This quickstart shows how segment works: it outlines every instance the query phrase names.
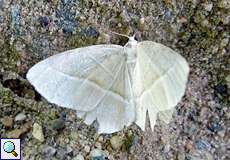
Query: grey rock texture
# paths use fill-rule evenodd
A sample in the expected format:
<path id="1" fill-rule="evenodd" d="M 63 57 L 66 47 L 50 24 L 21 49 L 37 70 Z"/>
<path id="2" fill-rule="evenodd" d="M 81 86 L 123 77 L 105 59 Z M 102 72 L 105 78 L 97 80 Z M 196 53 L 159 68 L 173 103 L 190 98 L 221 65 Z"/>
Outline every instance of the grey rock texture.
<path id="1" fill-rule="evenodd" d="M 68 160 L 81 155 L 86 159 L 91 159 L 90 152 L 96 149 L 100 150 L 103 159 L 154 159 L 158 160 L 163 159 L 200 159 L 204 160 L 215 159 L 230 160 L 230 87 L 228 78 L 230 74 L 230 45 L 229 41 L 230 25 L 230 4 L 228 0 L 213 1 L 185 0 L 165 0 L 161 1 L 151 0 L 141 1 L 137 0 L 115 1 L 99 0 L 101 1 L 89 0 L 84 1 L 76 0 L 42 0 L 38 1 L 32 0 L 0 0 L 0 120 L 10 116 L 13 120 L 20 113 L 24 113 L 27 117 L 22 121 L 15 121 L 10 128 L 0 122 L 0 137 L 20 137 L 22 141 L 22 153 L 25 160 L 38 159 L 63 159 Z M 113 135 L 98 135 L 94 127 L 85 125 L 80 118 L 76 117 L 75 111 L 58 107 L 47 102 L 35 91 L 25 78 L 27 70 L 37 62 L 50 56 L 69 49 L 96 44 L 110 43 L 123 45 L 127 42 L 126 38 L 110 34 L 110 30 L 129 35 L 136 34 L 138 40 L 150 40 L 159 42 L 174 49 L 186 58 L 189 63 L 191 69 L 186 91 L 182 101 L 177 105 L 171 122 L 166 124 L 159 120 L 153 132 L 149 129 L 149 124 L 146 125 L 146 132 L 141 131 L 135 124 Z M 41 124 L 43 130 L 44 138 L 42 143 L 33 137 L 33 123 Z M 114 150 L 110 143 L 111 137 L 118 135 L 124 138 L 122 146 L 119 150 Z M 55 120 L 60 118 L 64 121 L 55 129 L 54 124 Z M 84 150 L 85 146 L 89 146 L 89 152 Z"/>

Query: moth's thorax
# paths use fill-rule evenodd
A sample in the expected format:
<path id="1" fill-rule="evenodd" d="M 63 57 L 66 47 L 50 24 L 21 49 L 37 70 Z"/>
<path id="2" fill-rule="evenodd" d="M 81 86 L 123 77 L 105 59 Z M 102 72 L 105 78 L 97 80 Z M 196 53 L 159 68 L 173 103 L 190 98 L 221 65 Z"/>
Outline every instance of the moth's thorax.
<path id="1" fill-rule="evenodd" d="M 137 47 L 137 42 L 134 38 L 134 36 L 132 37 L 130 37 L 128 43 L 124 46 L 124 50 L 126 57 L 127 68 L 128 74 L 128 78 L 127 78 L 129 81 L 127 85 L 128 85 L 130 90 L 129 91 L 129 96 L 128 100 L 131 107 L 135 108 L 135 99 L 133 93 L 133 81 L 134 73 L 134 69 L 136 65 L 136 59 L 137 55 L 136 57 Z"/>
<path id="2" fill-rule="evenodd" d="M 133 38 L 135 37 L 130 37 L 128 42 L 127 43 L 124 47 L 125 48 L 125 52 L 127 59 L 127 63 L 135 63 L 136 61 L 136 53 L 137 49 L 136 51 L 137 44 L 138 42 Z"/>

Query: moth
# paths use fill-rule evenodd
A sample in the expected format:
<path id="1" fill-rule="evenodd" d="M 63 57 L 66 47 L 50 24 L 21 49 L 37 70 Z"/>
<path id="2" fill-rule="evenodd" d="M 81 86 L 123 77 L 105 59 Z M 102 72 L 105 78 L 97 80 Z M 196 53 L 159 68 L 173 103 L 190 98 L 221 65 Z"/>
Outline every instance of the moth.
<path id="1" fill-rule="evenodd" d="M 169 121 L 169 114 L 167 112 L 174 108 L 181 99 L 185 92 L 189 71 L 189 66 L 185 59 L 179 54 L 168 47 L 156 42 L 148 41 L 137 42 L 132 35 L 125 46 L 110 44 L 94 45 L 66 51 L 52 56 L 34 65 L 27 73 L 27 78 L 39 93 L 50 102 L 60 106 L 76 110 L 80 117 L 83 117 L 86 124 L 91 124 L 96 120 L 99 124 L 98 129 L 98 133 L 111 133 L 119 131 L 135 122 L 143 131 L 145 129 L 146 116 L 148 112 L 152 131 L 156 122 L 158 113 L 164 113 L 160 115 L 165 122 Z"/>

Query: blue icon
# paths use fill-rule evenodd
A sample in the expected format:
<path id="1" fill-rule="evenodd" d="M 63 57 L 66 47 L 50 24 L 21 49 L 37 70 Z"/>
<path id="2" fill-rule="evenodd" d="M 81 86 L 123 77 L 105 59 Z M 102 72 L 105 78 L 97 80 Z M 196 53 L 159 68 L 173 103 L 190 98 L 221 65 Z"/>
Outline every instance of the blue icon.
<path id="1" fill-rule="evenodd" d="M 3 148 L 5 152 L 10 153 L 14 156 L 17 157 L 18 155 L 15 151 L 15 147 L 14 143 L 10 141 L 7 141 L 3 144 Z"/>

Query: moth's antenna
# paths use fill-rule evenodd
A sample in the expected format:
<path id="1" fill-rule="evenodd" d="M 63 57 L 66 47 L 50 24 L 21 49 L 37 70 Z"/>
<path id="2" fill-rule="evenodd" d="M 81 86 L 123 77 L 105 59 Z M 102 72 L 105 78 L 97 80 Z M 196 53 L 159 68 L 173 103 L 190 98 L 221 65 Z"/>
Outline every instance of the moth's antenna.
<path id="1" fill-rule="evenodd" d="M 106 33 L 106 32 L 110 32 L 110 33 L 114 34 L 125 37 L 130 39 L 132 37 L 127 36 L 127 35 L 115 32 L 112 31 L 108 29 L 102 28 L 101 30 Z M 101 27 L 97 25 L 96 25 L 99 29 Z M 134 36 L 135 38 L 135 35 Z"/>
<path id="2" fill-rule="evenodd" d="M 124 34 L 121 34 L 116 32 L 110 31 L 111 33 L 121 36 L 126 37 L 130 39 L 130 37 Z"/>
<path id="3" fill-rule="evenodd" d="M 135 32 L 134 35 L 128 38 L 131 40 L 135 40 L 136 34 Z"/>
<path id="4" fill-rule="evenodd" d="M 104 30 L 105 34 L 107 32 L 117 35 L 125 37 L 132 41 L 135 40 L 136 33 L 132 36 L 131 37 L 124 34 L 119 33 L 111 31 L 112 30 L 106 29 L 102 29 L 103 32 Z M 97 26 L 97 25 L 96 24 L 96 26 Z"/>

